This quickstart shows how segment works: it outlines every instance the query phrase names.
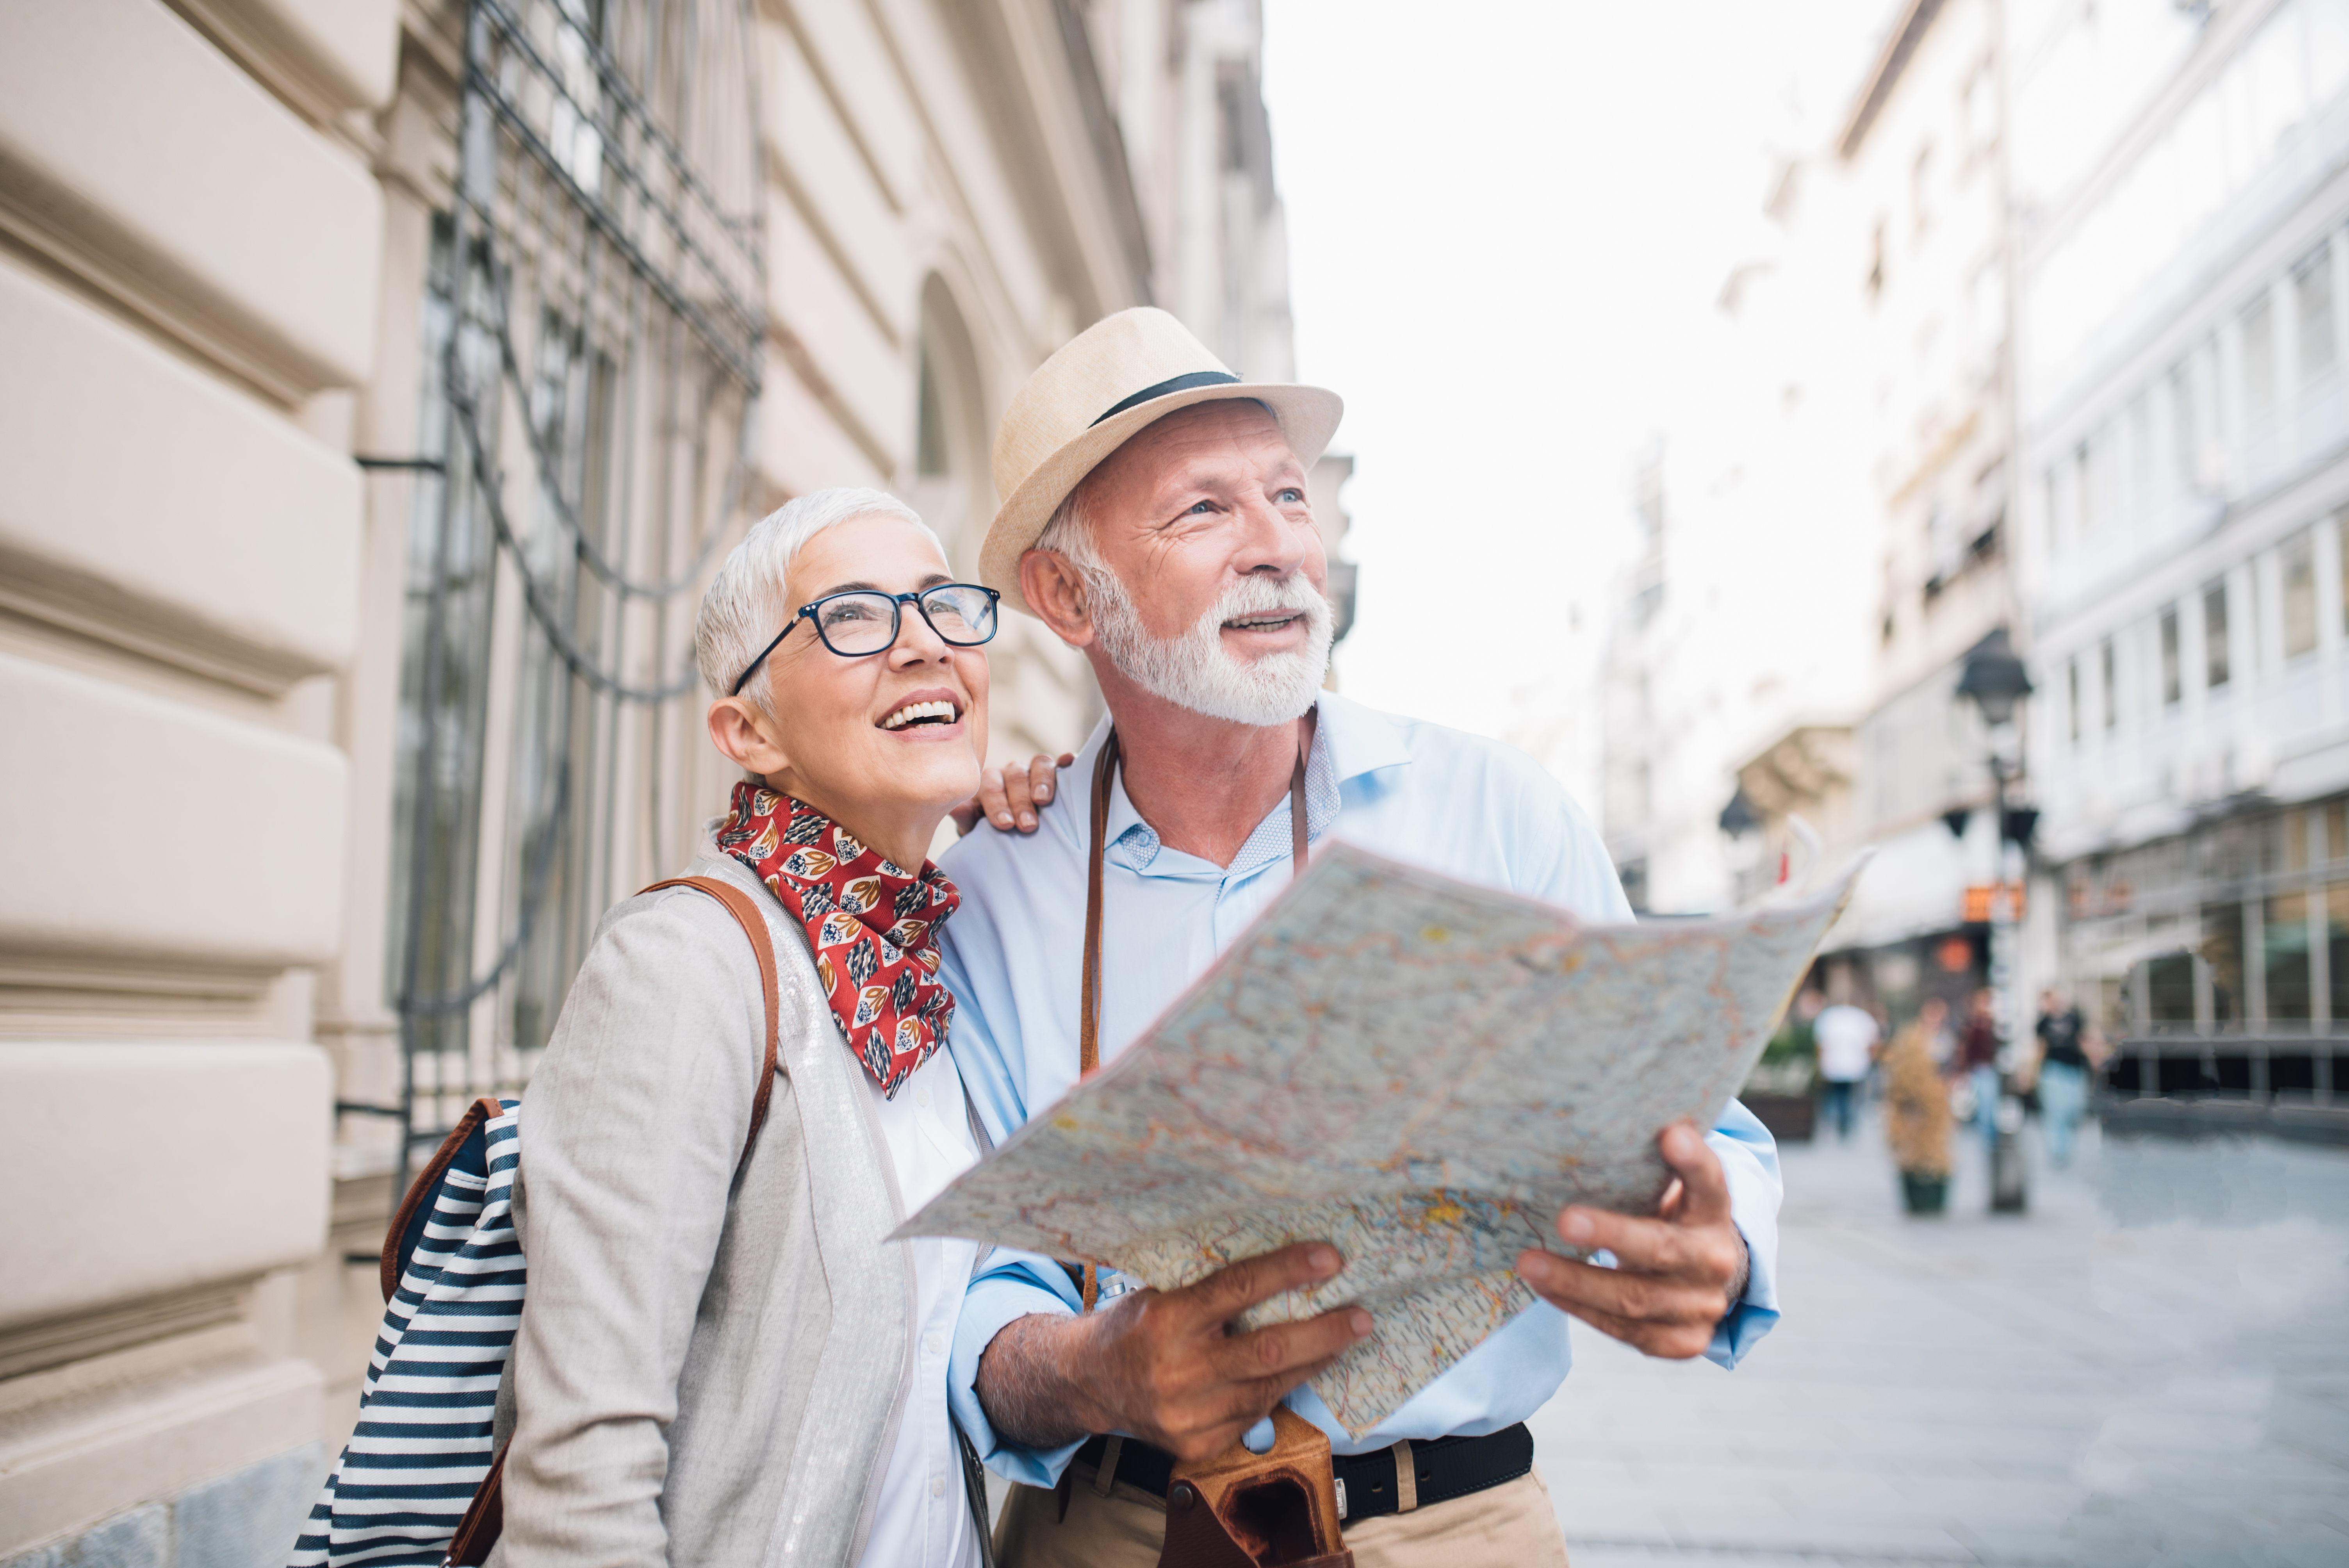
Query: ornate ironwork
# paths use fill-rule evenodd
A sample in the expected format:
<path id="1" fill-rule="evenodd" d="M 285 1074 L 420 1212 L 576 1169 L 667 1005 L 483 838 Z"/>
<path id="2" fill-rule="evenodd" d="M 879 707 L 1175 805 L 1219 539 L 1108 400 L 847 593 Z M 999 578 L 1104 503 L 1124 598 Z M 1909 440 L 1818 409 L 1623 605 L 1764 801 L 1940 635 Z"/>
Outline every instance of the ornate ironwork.
<path id="1" fill-rule="evenodd" d="M 470 1099 L 523 1084 L 598 917 L 637 872 L 666 864 L 662 783 L 691 735 L 693 595 L 741 518 L 765 326 L 753 15 L 749 0 L 472 0 L 466 12 L 452 191 L 435 230 L 426 302 L 423 446 L 410 531 L 396 809 L 391 984 L 402 1033 L 399 1181 L 417 1146 L 440 1137 Z"/>

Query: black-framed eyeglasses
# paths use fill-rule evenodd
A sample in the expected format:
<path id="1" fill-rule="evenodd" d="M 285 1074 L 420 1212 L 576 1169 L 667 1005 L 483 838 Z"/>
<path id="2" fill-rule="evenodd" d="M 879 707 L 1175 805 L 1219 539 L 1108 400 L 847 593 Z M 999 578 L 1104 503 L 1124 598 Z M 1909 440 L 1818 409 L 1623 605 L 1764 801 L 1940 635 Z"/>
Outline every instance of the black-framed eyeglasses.
<path id="1" fill-rule="evenodd" d="M 782 630 L 753 659 L 729 690 L 736 696 L 759 666 L 803 619 L 812 622 L 824 646 L 841 657 L 864 657 L 885 652 L 895 644 L 901 629 L 901 606 L 911 603 L 942 641 L 956 646 L 976 646 L 988 642 L 997 632 L 999 591 L 978 584 L 951 583 L 895 596 L 877 590 L 854 590 L 829 595 L 799 608 Z"/>

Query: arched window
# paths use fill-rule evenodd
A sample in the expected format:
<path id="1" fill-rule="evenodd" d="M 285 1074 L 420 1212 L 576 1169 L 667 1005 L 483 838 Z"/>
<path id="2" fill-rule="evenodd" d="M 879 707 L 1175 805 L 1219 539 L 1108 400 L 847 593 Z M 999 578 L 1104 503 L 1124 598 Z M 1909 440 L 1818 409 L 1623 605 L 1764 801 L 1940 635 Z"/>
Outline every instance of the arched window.
<path id="1" fill-rule="evenodd" d="M 940 535 L 957 573 L 976 578 L 979 551 L 997 505 L 991 473 L 993 418 L 981 390 L 987 384 L 962 313 L 945 278 L 934 272 L 925 282 L 916 356 L 911 472 L 901 477 L 896 490 Z M 1025 614 L 1006 613 L 1002 630 L 988 649 L 994 700 L 990 706 L 989 759 L 1002 762 L 1076 747 L 1102 710 L 1098 688 L 1084 660 Z"/>
<path id="2" fill-rule="evenodd" d="M 925 282 L 916 353 L 913 472 L 902 490 L 905 497 L 947 542 L 957 573 L 975 572 L 978 549 L 993 511 L 988 440 L 991 430 L 982 397 L 977 356 L 963 317 L 945 280 L 934 272 Z"/>

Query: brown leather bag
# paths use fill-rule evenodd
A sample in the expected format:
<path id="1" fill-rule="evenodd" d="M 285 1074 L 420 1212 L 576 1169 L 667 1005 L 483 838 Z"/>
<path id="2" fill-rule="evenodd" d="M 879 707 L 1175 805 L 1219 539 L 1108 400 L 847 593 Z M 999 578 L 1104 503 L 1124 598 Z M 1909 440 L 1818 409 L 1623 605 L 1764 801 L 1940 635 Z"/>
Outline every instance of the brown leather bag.
<path id="1" fill-rule="evenodd" d="M 670 887 L 691 887 L 717 898 L 739 923 L 750 941 L 760 971 L 766 1026 L 763 1062 L 756 1088 L 748 1133 L 735 1170 L 737 1178 L 755 1145 L 768 1111 L 779 1050 L 779 983 L 772 944 L 763 915 L 752 898 L 730 883 L 712 877 L 687 877 L 657 882 L 640 891 L 649 892 Z M 480 1568 L 502 1532 L 502 1477 L 506 1450 L 501 1449 L 452 1537 L 441 1568 Z M 471 1119 L 461 1124 L 417 1181 L 394 1220 L 386 1243 L 384 1274 L 387 1299 L 398 1283 L 394 1253 L 412 1208 L 429 1193 L 472 1127 Z"/>
<path id="2" fill-rule="evenodd" d="M 1175 1466 L 1168 1488 L 1166 1532 L 1159 1568 L 1353 1568 L 1354 1557 L 1344 1544 L 1338 1511 L 1330 1439 L 1320 1429 L 1280 1406 L 1272 1412 L 1276 1436 L 1273 1449 L 1259 1457 L 1237 1444 L 1209 1461 Z"/>

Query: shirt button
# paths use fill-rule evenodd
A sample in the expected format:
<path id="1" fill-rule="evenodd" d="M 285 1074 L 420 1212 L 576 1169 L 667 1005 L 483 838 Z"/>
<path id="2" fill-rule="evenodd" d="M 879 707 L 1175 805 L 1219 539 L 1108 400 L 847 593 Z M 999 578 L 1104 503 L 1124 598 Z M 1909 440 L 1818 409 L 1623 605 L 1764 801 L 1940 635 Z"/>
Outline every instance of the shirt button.
<path id="1" fill-rule="evenodd" d="M 931 1104 L 931 1095 L 927 1088 L 925 1086 L 917 1088 L 916 1101 L 918 1108 L 926 1109 L 929 1109 Z"/>
<path id="2" fill-rule="evenodd" d="M 923 1346 L 926 1353 L 934 1356 L 940 1354 L 943 1348 L 942 1336 L 934 1331 L 925 1336 Z"/>
<path id="3" fill-rule="evenodd" d="M 941 1476 L 934 1476 L 930 1481 L 930 1494 L 935 1498 L 943 1497 L 947 1489 L 945 1478 Z"/>

